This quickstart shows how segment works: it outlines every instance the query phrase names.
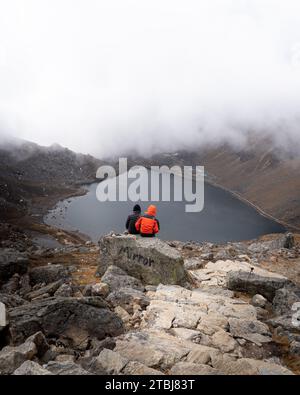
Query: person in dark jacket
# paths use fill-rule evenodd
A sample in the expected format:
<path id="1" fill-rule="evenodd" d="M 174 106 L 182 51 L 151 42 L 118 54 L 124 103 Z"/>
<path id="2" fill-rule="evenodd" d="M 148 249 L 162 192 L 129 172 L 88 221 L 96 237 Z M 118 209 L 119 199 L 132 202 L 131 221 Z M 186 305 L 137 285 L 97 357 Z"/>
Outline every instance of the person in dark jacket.
<path id="1" fill-rule="evenodd" d="M 139 232 L 136 228 L 135 225 L 141 214 L 141 209 L 140 205 L 136 204 L 133 209 L 133 213 L 132 214 L 128 216 L 126 223 L 126 229 L 127 229 L 129 234 L 139 234 Z"/>
<path id="2" fill-rule="evenodd" d="M 143 216 L 140 216 L 135 225 L 137 231 L 139 231 L 140 235 L 143 237 L 154 237 L 158 233 L 160 229 L 160 225 L 158 220 L 155 216 L 157 211 L 156 206 L 152 205 L 150 205 L 147 210 Z"/>

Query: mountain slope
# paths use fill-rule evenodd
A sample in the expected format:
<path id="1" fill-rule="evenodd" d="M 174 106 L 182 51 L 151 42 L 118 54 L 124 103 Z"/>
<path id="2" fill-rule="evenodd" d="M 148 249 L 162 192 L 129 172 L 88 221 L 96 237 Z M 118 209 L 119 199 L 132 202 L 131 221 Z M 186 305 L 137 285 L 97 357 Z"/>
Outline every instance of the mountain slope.
<path id="1" fill-rule="evenodd" d="M 295 226 L 300 226 L 300 158 L 290 158 L 280 159 L 273 150 L 265 151 L 260 149 L 238 152 L 233 152 L 229 147 L 224 147 L 219 150 L 211 150 L 202 154 L 200 158 L 212 180 L 221 185 L 239 194 L 243 197 L 269 214 L 285 222 Z"/>
<path id="2" fill-rule="evenodd" d="M 76 154 L 68 149 L 55 145 L 48 147 L 42 147 L 36 144 L 28 142 L 19 142 L 0 147 L 0 218 L 8 218 L 25 214 L 35 199 L 48 199 L 52 196 L 63 196 L 71 194 L 78 190 L 80 185 L 95 181 L 96 170 L 103 163 L 89 155 Z"/>

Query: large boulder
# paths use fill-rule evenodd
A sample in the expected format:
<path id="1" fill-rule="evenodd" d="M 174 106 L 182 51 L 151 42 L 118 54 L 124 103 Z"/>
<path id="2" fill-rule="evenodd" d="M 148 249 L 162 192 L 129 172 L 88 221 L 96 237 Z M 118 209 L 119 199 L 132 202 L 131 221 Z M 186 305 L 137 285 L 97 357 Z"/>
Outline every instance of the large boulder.
<path id="1" fill-rule="evenodd" d="M 16 347 L 8 346 L 3 348 L 0 352 L 0 375 L 4 375 L 11 374 L 15 372 L 14 374 L 35 374 L 31 368 L 38 367 L 28 364 L 23 364 L 29 361 L 35 357 L 41 358 L 45 354 L 49 348 L 49 346 L 44 336 L 41 332 L 37 332 L 26 340 L 24 343 Z M 16 371 L 22 364 L 22 369 Z"/>
<path id="2" fill-rule="evenodd" d="M 57 297 L 69 297 L 73 296 L 73 289 L 72 285 L 67 283 L 64 283 L 55 291 L 54 296 Z M 104 296 L 102 295 L 94 295 L 97 296 Z"/>
<path id="3" fill-rule="evenodd" d="M 227 359 L 218 361 L 215 367 L 219 369 L 223 375 L 284 375 L 293 375 L 293 372 L 283 366 L 273 363 L 267 361 L 257 360 L 249 358 L 241 358 L 235 361 L 231 361 Z"/>
<path id="4" fill-rule="evenodd" d="M 35 344 L 37 352 L 37 357 L 39 358 L 43 357 L 45 353 L 49 350 L 50 347 L 43 333 L 39 331 L 40 332 L 37 332 L 31 336 L 26 340 L 26 343 L 31 342 L 32 342 Z"/>
<path id="5" fill-rule="evenodd" d="M 14 371 L 13 375 L 16 376 L 50 376 L 53 374 L 48 370 L 43 368 L 42 366 L 35 362 L 31 361 L 25 361 L 19 368 Z"/>
<path id="6" fill-rule="evenodd" d="M 236 341 L 233 339 L 229 333 L 222 329 L 213 334 L 209 343 L 210 344 L 214 347 L 218 349 L 223 353 L 227 353 L 232 352 L 237 349 L 238 345 Z"/>
<path id="7" fill-rule="evenodd" d="M 52 375 L 52 373 L 45 369 L 37 363 L 32 361 L 25 361 L 19 368 L 14 371 L 13 375 L 23 375 L 21 376 L 28 375 Z"/>
<path id="8" fill-rule="evenodd" d="M 219 373 L 217 370 L 208 365 L 202 364 L 198 364 L 187 362 L 178 362 L 171 368 L 170 373 L 172 375 L 218 375 Z"/>
<path id="9" fill-rule="evenodd" d="M 107 269 L 105 273 L 102 278 L 102 282 L 106 283 L 108 285 L 110 292 L 115 291 L 120 289 L 121 288 L 126 287 L 142 291 L 144 290 L 144 286 L 142 285 L 141 281 L 131 276 L 130 276 L 123 270 L 117 266 L 112 265 L 107 268 Z"/>
<path id="10" fill-rule="evenodd" d="M 227 274 L 227 287 L 231 290 L 236 291 L 245 292 L 251 295 L 261 294 L 271 302 L 272 302 L 277 290 L 282 288 L 289 284 L 289 280 L 285 277 L 277 274 L 265 271 L 256 268 L 252 271 L 247 272 L 245 271 L 232 271 Z"/>
<path id="11" fill-rule="evenodd" d="M 144 331 L 142 332 L 131 332 L 117 339 L 114 351 L 121 355 L 124 358 L 131 361 L 137 361 L 151 368 L 167 370 L 172 367 L 177 362 L 183 359 L 196 345 L 191 342 L 184 342 L 162 331 L 158 331 L 152 332 Z"/>
<path id="12" fill-rule="evenodd" d="M 138 290 L 124 287 L 110 293 L 106 300 L 114 307 L 120 306 L 124 309 L 131 314 L 133 313 L 133 306 L 138 304 L 142 308 L 146 308 L 150 302 L 148 297 L 142 292 Z"/>
<path id="13" fill-rule="evenodd" d="M 283 245 L 283 248 L 291 249 L 292 248 L 295 246 L 295 240 L 294 236 L 291 232 L 287 232 L 283 237 L 281 241 Z"/>
<path id="14" fill-rule="evenodd" d="M 245 320 L 233 318 L 229 318 L 230 333 L 236 338 L 241 338 L 249 341 L 261 346 L 262 343 L 267 343 L 272 341 L 272 336 L 269 329 L 267 325 L 259 321 L 255 320 Z"/>
<path id="15" fill-rule="evenodd" d="M 300 332 L 300 321 L 298 318 L 297 310 L 293 310 L 295 311 L 290 311 L 289 313 L 278 316 L 276 316 L 272 318 L 267 321 L 267 324 L 274 328 L 278 328 L 281 334 L 287 334 L 290 339 L 294 339 L 294 333 L 298 339 L 299 338 Z"/>
<path id="16" fill-rule="evenodd" d="M 28 302 L 17 295 L 6 294 L 4 293 L 0 293 L 0 302 L 2 302 L 6 307 L 7 308 L 11 308 L 19 306 L 25 303 L 27 303 Z"/>
<path id="17" fill-rule="evenodd" d="M 54 361 L 50 361 L 46 366 L 45 364 L 45 368 L 53 374 L 56 375 L 91 375 L 93 374 L 89 372 L 84 369 L 79 365 L 75 363 L 70 361 L 62 362 Z"/>
<path id="18" fill-rule="evenodd" d="M 293 248 L 295 245 L 295 241 L 294 236 L 292 233 L 288 232 L 288 233 L 281 235 L 274 239 L 273 240 L 256 242 L 251 244 L 248 248 L 251 253 L 262 254 L 276 250 L 283 249 L 281 248 L 289 249 Z"/>
<path id="19" fill-rule="evenodd" d="M 32 285 L 43 283 L 48 284 L 61 280 L 65 280 L 66 281 L 70 276 L 70 269 L 67 267 L 63 265 L 59 264 L 48 264 L 50 265 L 36 267 L 31 269 L 29 272 L 31 286 Z"/>
<path id="20" fill-rule="evenodd" d="M 217 293 L 221 291 L 220 287 L 226 286 L 226 277 L 229 272 L 242 272 L 251 273 L 253 270 L 255 274 L 267 277 L 269 276 L 273 276 L 273 274 L 256 266 L 254 268 L 248 261 L 230 260 L 219 260 L 215 262 L 208 262 L 205 266 L 205 268 L 199 269 L 194 269 L 189 271 L 189 274 L 192 279 L 194 284 L 200 286 L 201 288 L 205 287 L 218 289 Z"/>
<path id="21" fill-rule="evenodd" d="M 2 286 L 1 291 L 4 293 L 9 294 L 13 294 L 17 292 L 20 286 L 19 284 L 20 280 L 20 275 L 17 273 L 16 273 L 3 285 Z"/>
<path id="22" fill-rule="evenodd" d="M 63 283 L 62 280 L 60 280 L 53 283 L 51 283 L 43 287 L 31 292 L 27 295 L 27 298 L 30 300 L 34 300 L 38 298 L 42 298 L 44 296 L 53 296 L 54 294 L 60 287 Z"/>
<path id="23" fill-rule="evenodd" d="M 3 348 L 0 352 L 0 375 L 8 375 L 13 373 L 21 364 L 27 360 L 31 360 L 38 352 L 36 344 L 32 340 L 28 339 L 25 343 L 22 344 L 17 347 L 13 347 L 9 346 Z"/>
<path id="24" fill-rule="evenodd" d="M 96 372 L 100 369 L 100 371 L 104 371 L 108 374 L 120 374 L 122 370 L 126 365 L 129 361 L 127 359 L 123 357 L 118 353 L 108 349 L 103 349 L 100 353 L 98 357 L 96 357 L 92 365 L 92 370 Z"/>
<path id="25" fill-rule="evenodd" d="M 166 243 L 157 238 L 143 238 L 139 236 L 127 235 L 109 235 L 104 237 L 99 241 L 100 251 L 100 264 L 98 268 L 98 273 L 100 276 L 104 274 L 109 265 L 114 265 L 120 267 L 128 274 L 140 280 L 145 284 L 149 284 L 158 285 L 159 283 L 168 284 L 183 284 L 186 280 L 186 274 L 183 259 L 180 253 L 175 249 L 171 247 Z"/>
<path id="26" fill-rule="evenodd" d="M 9 310 L 10 325 L 9 330 L 13 344 L 19 344 L 27 337 L 40 330 L 47 336 L 58 337 L 62 336 L 69 341 L 72 346 L 76 347 L 84 342 L 90 337 L 102 339 L 108 336 L 116 336 L 123 332 L 123 326 L 122 322 L 118 316 L 107 308 L 107 304 L 100 297 L 88 297 L 79 299 L 70 297 L 68 298 L 51 298 L 40 300 Z"/>
<path id="27" fill-rule="evenodd" d="M 143 364 L 136 361 L 129 361 L 122 371 L 123 374 L 128 375 L 163 375 L 163 373 L 155 369 L 147 367 L 147 366 Z"/>
<path id="28" fill-rule="evenodd" d="M 290 347 L 290 354 L 299 358 L 300 356 L 300 342 L 295 340 L 291 342 Z"/>
<path id="29" fill-rule="evenodd" d="M 207 263 L 207 260 L 203 258 L 199 257 L 194 257 L 192 258 L 188 258 L 184 260 L 184 266 L 186 270 L 195 270 L 203 268 Z M 209 255 L 208 253 L 207 255 Z"/>
<path id="30" fill-rule="evenodd" d="M 280 289 L 276 291 L 275 296 L 273 300 L 272 306 L 275 313 L 279 315 L 290 313 L 294 304 L 296 303 L 300 303 L 300 288 L 294 285 L 291 285 Z"/>
<path id="31" fill-rule="evenodd" d="M 16 273 L 23 274 L 27 272 L 28 264 L 28 260 L 27 255 L 16 251 L 12 249 L 4 249 L 0 251 L 0 287 L 7 281 Z"/>
<path id="32" fill-rule="evenodd" d="M 161 330 L 156 330 L 152 329 L 148 330 L 130 332 L 117 338 L 114 351 L 130 361 L 136 361 L 143 365 L 163 371 L 169 371 L 176 363 L 185 361 L 190 363 L 205 364 L 211 364 L 213 360 L 222 356 L 221 352 L 218 348 L 208 347 L 193 343 L 192 341 L 183 339 Z"/>

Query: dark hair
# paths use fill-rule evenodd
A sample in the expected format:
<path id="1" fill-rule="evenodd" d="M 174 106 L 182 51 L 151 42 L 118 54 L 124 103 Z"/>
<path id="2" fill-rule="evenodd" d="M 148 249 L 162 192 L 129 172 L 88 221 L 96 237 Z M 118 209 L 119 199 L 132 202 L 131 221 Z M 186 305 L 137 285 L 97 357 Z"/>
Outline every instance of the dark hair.
<path id="1" fill-rule="evenodd" d="M 139 204 L 137 204 L 133 207 L 133 211 L 136 212 L 141 212 L 141 208 Z"/>

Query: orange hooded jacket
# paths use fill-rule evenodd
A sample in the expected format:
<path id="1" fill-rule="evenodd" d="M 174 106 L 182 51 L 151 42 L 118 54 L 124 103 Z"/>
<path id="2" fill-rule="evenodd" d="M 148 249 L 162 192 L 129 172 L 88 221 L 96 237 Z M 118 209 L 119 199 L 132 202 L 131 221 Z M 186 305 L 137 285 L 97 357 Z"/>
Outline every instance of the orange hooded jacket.
<path id="1" fill-rule="evenodd" d="M 155 218 L 156 212 L 156 206 L 152 205 L 150 205 L 146 213 L 138 219 L 135 225 L 136 229 L 140 232 L 141 235 L 148 235 L 146 236 L 154 235 L 159 232 L 160 227 L 159 225 L 159 221 Z"/>

